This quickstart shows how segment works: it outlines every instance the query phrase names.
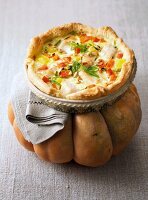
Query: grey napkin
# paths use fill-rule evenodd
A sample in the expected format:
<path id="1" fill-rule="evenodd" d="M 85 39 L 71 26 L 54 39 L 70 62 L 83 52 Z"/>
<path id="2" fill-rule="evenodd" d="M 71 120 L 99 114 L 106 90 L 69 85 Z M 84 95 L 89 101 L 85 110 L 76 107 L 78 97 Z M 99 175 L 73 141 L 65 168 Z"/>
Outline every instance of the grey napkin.
<path id="1" fill-rule="evenodd" d="M 58 111 L 52 108 L 50 108 L 43 104 L 45 103 L 43 101 L 30 91 L 29 92 L 28 102 L 26 112 L 26 118 L 29 122 L 44 126 L 46 125 L 59 124 L 61 124 L 64 128 L 64 124 L 68 114 L 63 112 Z"/>
<path id="2" fill-rule="evenodd" d="M 26 140 L 34 144 L 37 144 L 42 142 L 48 139 L 58 132 L 60 130 L 64 128 L 64 124 L 65 124 L 68 118 L 72 119 L 70 114 L 58 111 L 45 105 L 43 101 L 31 92 L 28 87 L 26 81 L 24 77 L 24 74 L 20 73 L 22 74 L 17 74 L 12 83 L 11 94 L 11 100 L 16 119 L 17 124 L 24 136 Z"/>

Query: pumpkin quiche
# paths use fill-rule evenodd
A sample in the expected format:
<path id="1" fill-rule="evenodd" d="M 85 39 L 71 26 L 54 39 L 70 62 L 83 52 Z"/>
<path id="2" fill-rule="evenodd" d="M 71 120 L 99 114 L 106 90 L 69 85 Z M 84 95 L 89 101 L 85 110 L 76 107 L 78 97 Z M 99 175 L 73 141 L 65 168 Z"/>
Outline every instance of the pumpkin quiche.
<path id="1" fill-rule="evenodd" d="M 29 46 L 26 61 L 25 63 L 28 77 L 29 79 L 38 89 L 47 94 L 53 96 L 66 99 L 79 100 L 95 99 L 109 94 L 119 89 L 126 81 L 129 77 L 134 63 L 134 53 L 116 34 L 110 27 L 94 28 L 78 23 L 72 23 L 54 28 L 32 39 Z"/>

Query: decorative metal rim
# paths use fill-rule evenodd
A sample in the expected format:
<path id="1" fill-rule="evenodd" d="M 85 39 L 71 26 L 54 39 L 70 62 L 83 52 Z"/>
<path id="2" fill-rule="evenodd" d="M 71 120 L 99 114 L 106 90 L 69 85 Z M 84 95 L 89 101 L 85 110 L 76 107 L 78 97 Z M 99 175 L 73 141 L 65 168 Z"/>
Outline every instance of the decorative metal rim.
<path id="1" fill-rule="evenodd" d="M 41 91 L 35 86 L 32 84 L 28 78 L 27 76 L 27 79 L 28 85 L 30 89 L 33 93 L 44 101 L 46 105 L 47 105 L 56 109 L 64 112 L 75 113 L 82 113 L 86 112 L 97 111 L 101 109 L 104 105 L 111 104 L 111 102 L 114 102 L 122 96 L 126 91 L 129 87 L 133 81 L 135 77 L 137 68 L 137 63 L 135 58 L 131 74 L 130 75 L 130 76 L 124 85 L 118 90 L 106 96 L 91 100 L 71 100 L 54 97 L 46 94 Z"/>

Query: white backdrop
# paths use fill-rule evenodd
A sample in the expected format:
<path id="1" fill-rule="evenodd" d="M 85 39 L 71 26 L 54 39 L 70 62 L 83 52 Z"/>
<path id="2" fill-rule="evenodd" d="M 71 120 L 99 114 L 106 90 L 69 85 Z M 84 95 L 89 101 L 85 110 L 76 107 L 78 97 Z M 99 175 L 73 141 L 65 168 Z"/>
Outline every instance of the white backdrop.
<path id="1" fill-rule="evenodd" d="M 55 200 L 59 199 L 64 200 L 101 200 L 112 199 L 114 200 L 123 199 L 137 200 L 146 199 L 148 194 L 148 102 L 148 22 L 148 1 L 144 0 L 77 0 L 73 1 L 67 0 L 12 0 L 0 0 L 0 95 L 0 167 L 0 200 L 7 200 L 11 199 L 16 200 L 34 200 L 39 199 L 44 200 Z M 93 169 L 79 166 L 73 163 L 62 165 L 51 164 L 40 160 L 33 154 L 23 149 L 18 143 L 8 122 L 7 115 L 7 104 L 10 94 L 10 88 L 13 77 L 18 71 L 22 71 L 27 46 L 31 37 L 52 27 L 69 22 L 81 22 L 96 27 L 104 25 L 108 25 L 114 28 L 119 35 L 124 39 L 135 52 L 138 64 L 138 69 L 135 83 L 138 89 L 141 99 L 143 113 L 143 117 L 141 125 L 134 139 L 128 148 L 119 157 L 115 157 L 105 166 Z"/>

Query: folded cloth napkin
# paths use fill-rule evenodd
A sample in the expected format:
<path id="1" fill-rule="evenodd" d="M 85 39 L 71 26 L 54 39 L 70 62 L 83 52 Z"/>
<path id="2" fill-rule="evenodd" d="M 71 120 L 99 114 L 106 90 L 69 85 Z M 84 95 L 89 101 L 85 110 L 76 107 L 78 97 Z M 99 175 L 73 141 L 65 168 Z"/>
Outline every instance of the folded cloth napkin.
<path id="1" fill-rule="evenodd" d="M 12 83 L 11 94 L 11 101 L 15 115 L 17 124 L 23 134 L 23 135 L 25 139 L 33 144 L 37 144 L 42 142 L 48 139 L 58 132 L 59 130 L 63 129 L 65 124 L 69 118 L 71 121 L 71 115 L 67 113 L 61 112 L 49 107 L 39 98 L 30 91 L 27 85 L 26 81 L 24 77 L 24 74 L 20 73 L 20 74 L 16 75 Z"/>
<path id="2" fill-rule="evenodd" d="M 42 100 L 30 91 L 29 92 L 28 102 L 26 112 L 26 118 L 29 122 L 40 125 L 44 126 L 46 125 L 57 124 L 61 124 L 63 125 L 68 114 L 63 112 L 58 111 L 52 108 L 50 108 L 42 102 Z"/>

